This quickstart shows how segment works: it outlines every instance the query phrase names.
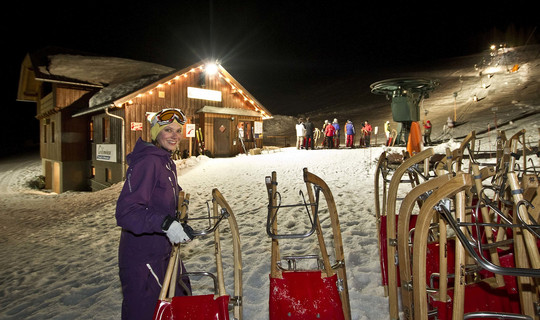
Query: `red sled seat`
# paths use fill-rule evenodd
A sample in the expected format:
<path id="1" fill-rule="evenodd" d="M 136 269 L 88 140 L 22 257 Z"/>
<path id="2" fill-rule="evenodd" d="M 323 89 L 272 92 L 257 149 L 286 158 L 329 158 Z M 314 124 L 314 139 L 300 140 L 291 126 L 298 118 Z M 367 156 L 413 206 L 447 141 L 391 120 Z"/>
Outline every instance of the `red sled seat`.
<path id="1" fill-rule="evenodd" d="M 154 312 L 154 320 L 229 320 L 229 314 L 228 308 L 229 300 L 229 296 L 228 295 L 215 298 L 215 296 L 211 294 L 210 295 L 184 296 L 173 297 L 171 302 L 164 300 L 159 301 Z"/>
<path id="2" fill-rule="evenodd" d="M 520 314 L 519 294 L 509 294 L 506 288 L 491 288 L 485 281 L 468 285 L 465 288 L 464 313 L 479 312 L 490 312 L 501 313 Z M 453 290 L 449 288 L 448 293 L 449 301 L 445 302 L 437 301 L 430 301 L 430 305 L 434 308 L 437 308 L 437 319 L 442 320 L 447 320 L 452 319 L 453 305 Z"/>
<path id="3" fill-rule="evenodd" d="M 387 231 L 387 216 L 380 216 L 380 237 L 380 263 L 382 279 L 382 285 L 387 287 L 388 283 L 388 254 Z M 412 215 L 410 219 L 409 226 L 409 231 L 414 228 L 418 215 Z M 398 287 L 400 287 L 401 282 L 399 272 L 399 264 L 396 268 L 397 280 Z M 397 214 L 395 218 L 396 222 L 395 224 L 397 229 L 397 226 L 399 217 Z M 391 262 L 394 263 L 394 261 Z"/>
<path id="4" fill-rule="evenodd" d="M 282 272 L 282 279 L 278 278 L 270 278 L 269 320 L 275 320 L 286 319 L 307 320 L 311 319 L 315 320 L 326 319 L 340 320 L 344 319 L 344 314 L 340 297 L 337 287 L 337 275 L 323 278 L 320 270 L 313 271 L 302 271 Z"/>

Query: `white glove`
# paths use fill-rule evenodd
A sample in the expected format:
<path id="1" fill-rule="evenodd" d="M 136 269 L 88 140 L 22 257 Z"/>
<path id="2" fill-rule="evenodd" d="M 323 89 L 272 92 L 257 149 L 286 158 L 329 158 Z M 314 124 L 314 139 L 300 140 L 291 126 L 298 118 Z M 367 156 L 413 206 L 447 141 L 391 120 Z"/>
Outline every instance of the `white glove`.
<path id="1" fill-rule="evenodd" d="M 172 244 L 185 243 L 191 241 L 190 237 L 187 234 L 184 230 L 183 226 L 178 222 L 177 221 L 173 221 L 167 231 L 165 231 L 166 234 Z"/>

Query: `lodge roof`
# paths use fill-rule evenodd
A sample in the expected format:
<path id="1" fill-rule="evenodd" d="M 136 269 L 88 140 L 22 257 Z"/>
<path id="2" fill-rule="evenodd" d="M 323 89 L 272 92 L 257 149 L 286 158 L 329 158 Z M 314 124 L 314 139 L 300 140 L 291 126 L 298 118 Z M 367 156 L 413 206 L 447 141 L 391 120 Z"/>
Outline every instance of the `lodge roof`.
<path id="1" fill-rule="evenodd" d="M 31 63 L 36 80 L 47 82 L 56 82 L 91 87 L 99 90 L 89 99 L 89 107 L 73 116 L 78 116 L 103 110 L 113 105 L 119 106 L 141 92 L 145 91 L 159 83 L 164 83 L 195 68 L 204 66 L 204 62 L 200 62 L 179 70 L 157 64 L 122 58 L 100 56 L 96 54 L 56 47 L 48 47 L 26 55 Z M 267 109 L 261 104 L 221 66 L 218 66 L 219 75 L 232 87 L 238 88 L 242 95 L 258 109 L 262 110 L 266 115 L 271 116 Z"/>
<path id="2" fill-rule="evenodd" d="M 36 78 L 38 80 L 49 82 L 61 82 L 98 87 L 102 88 L 115 83 L 121 83 L 153 75 L 169 73 L 175 69 L 152 63 L 151 63 L 122 58 L 100 56 L 95 54 L 57 47 L 47 47 L 30 54 L 29 55 Z"/>

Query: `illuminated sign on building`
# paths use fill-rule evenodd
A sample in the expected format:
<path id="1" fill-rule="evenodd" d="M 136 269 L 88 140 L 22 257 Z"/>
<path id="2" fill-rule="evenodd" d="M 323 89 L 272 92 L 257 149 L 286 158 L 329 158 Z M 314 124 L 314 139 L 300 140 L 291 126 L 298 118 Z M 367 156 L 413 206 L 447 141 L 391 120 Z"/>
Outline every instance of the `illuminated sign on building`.
<path id="1" fill-rule="evenodd" d="M 188 98 L 207 100 L 216 101 L 222 101 L 222 96 L 221 91 L 212 90 L 196 88 L 194 87 L 188 87 L 187 90 L 187 94 Z"/>

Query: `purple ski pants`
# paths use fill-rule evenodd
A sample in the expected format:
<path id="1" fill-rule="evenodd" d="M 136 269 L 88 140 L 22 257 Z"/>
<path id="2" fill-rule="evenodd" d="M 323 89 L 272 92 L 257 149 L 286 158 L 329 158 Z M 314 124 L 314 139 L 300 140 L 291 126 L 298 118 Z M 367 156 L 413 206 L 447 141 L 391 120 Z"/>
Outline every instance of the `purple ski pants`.
<path id="1" fill-rule="evenodd" d="M 128 267 L 121 268 L 119 273 L 122 286 L 123 299 L 122 308 L 122 320 L 151 320 L 158 300 L 161 288 L 154 276 L 145 264 L 141 264 Z M 153 261 L 149 263 L 153 271 L 159 279 L 159 283 L 162 284 L 168 263 L 168 259 L 164 259 L 157 261 Z M 188 295 L 177 283 L 175 296 L 181 296 Z M 191 290 L 189 280 L 186 276 L 183 280 L 186 286 Z M 186 272 L 182 262 L 181 267 L 182 272 Z"/>

